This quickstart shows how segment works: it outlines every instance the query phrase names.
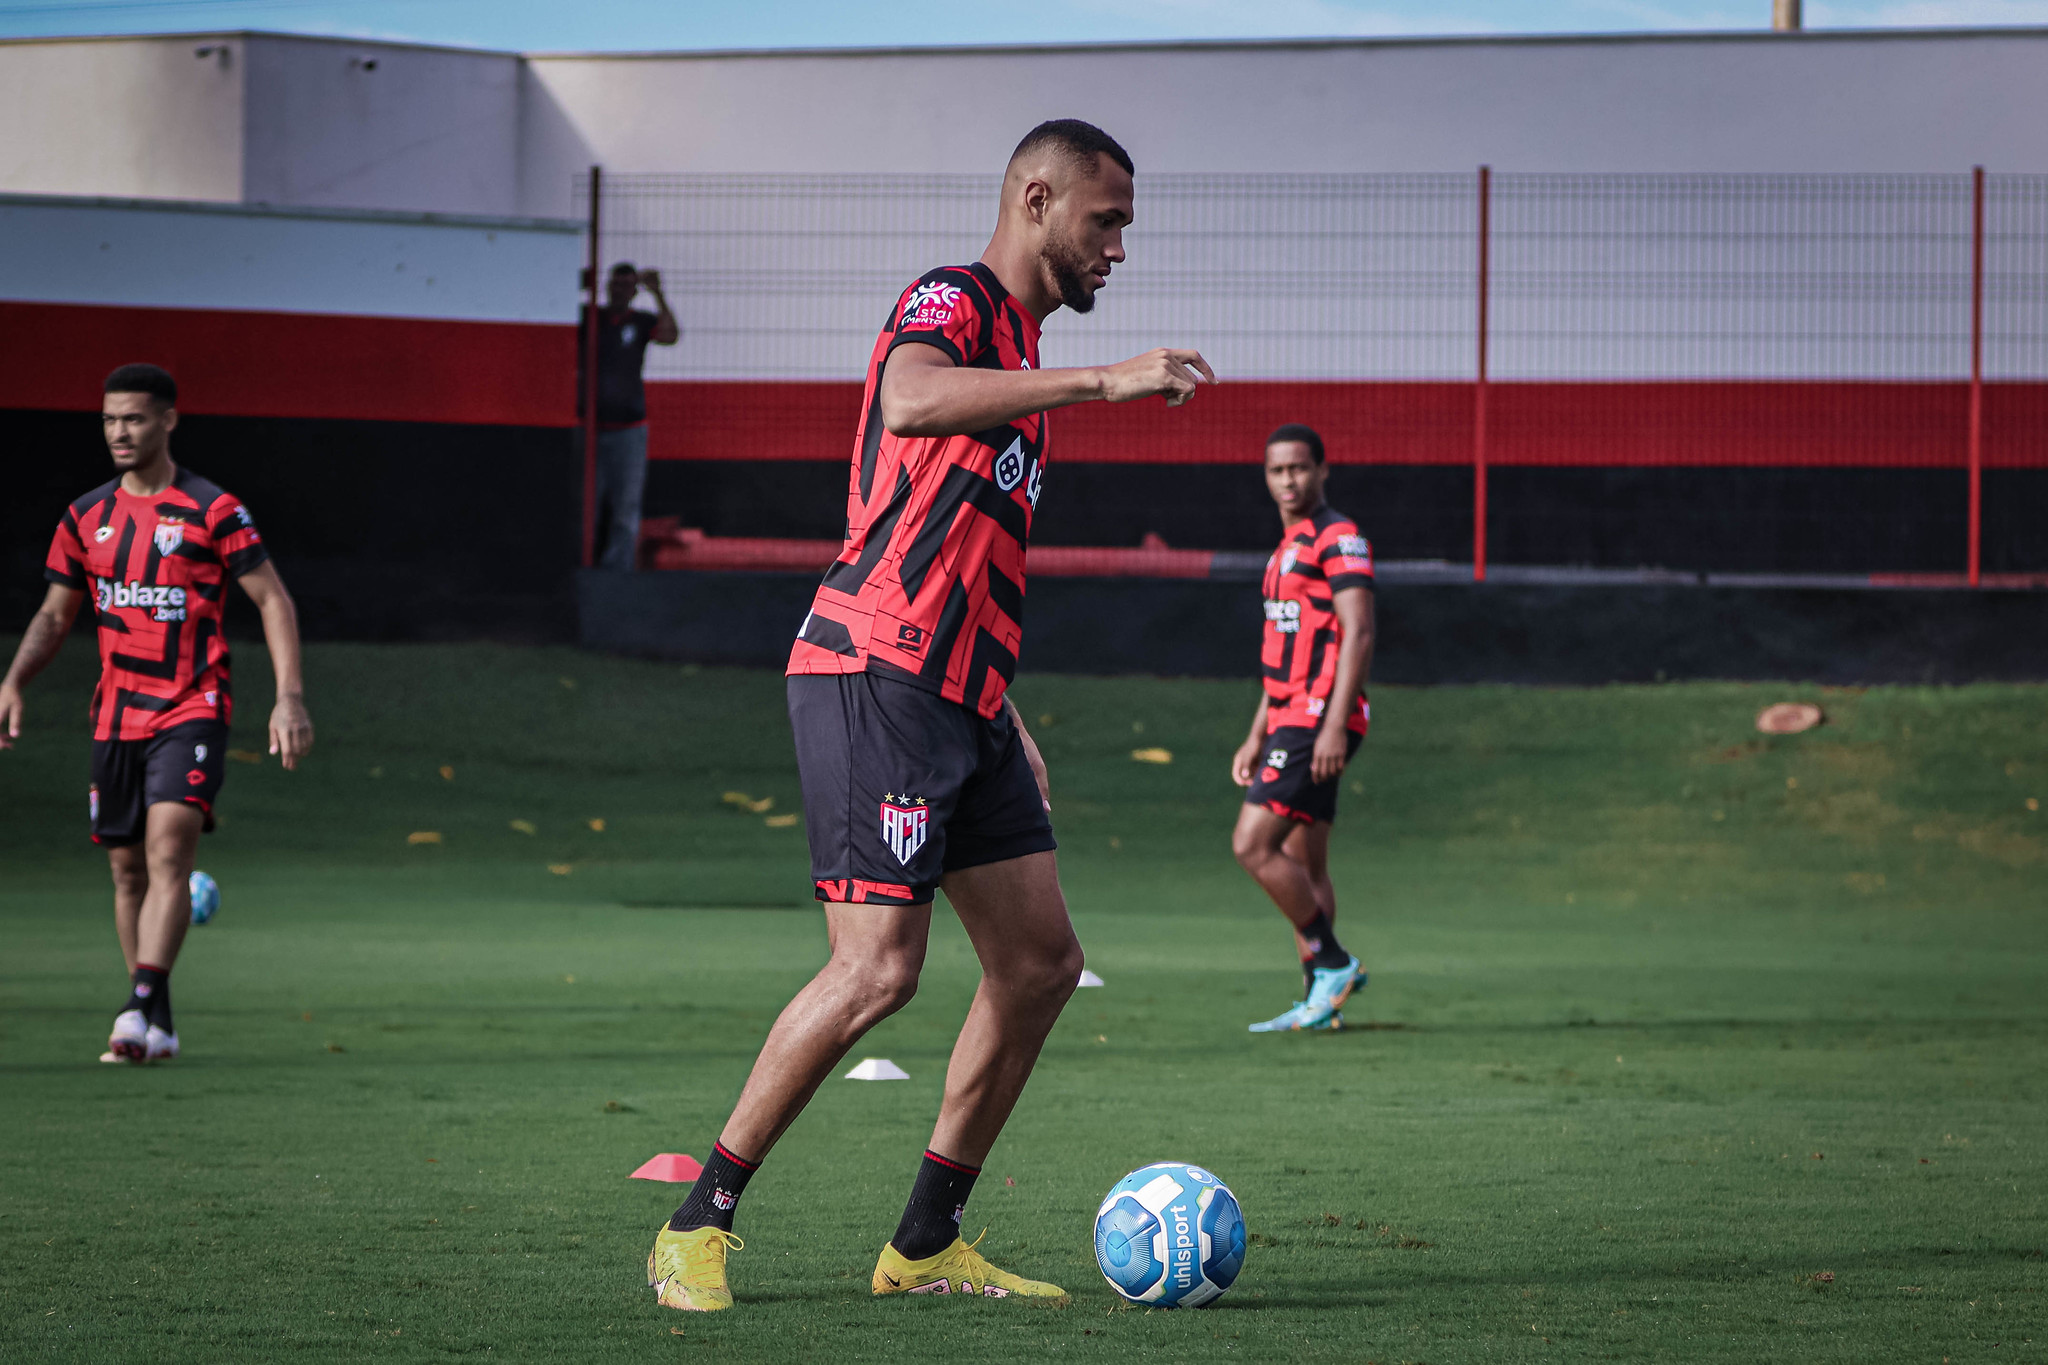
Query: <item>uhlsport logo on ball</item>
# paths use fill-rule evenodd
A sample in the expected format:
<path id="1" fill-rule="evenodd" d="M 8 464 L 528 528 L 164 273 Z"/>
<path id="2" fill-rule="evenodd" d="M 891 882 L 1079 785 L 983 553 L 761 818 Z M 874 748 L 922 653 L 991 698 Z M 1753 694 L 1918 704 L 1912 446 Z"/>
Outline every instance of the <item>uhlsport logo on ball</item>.
<path id="1" fill-rule="evenodd" d="M 1201 1167 L 1164 1161 L 1143 1167 L 1117 1182 L 1100 1206 L 1095 1224 L 1095 1247 L 1099 1268 L 1111 1286 L 1128 1301 L 1152 1307 L 1197 1307 L 1213 1302 L 1231 1286 L 1242 1268 L 1247 1245 L 1242 1212 L 1232 1192 L 1215 1176 Z"/>

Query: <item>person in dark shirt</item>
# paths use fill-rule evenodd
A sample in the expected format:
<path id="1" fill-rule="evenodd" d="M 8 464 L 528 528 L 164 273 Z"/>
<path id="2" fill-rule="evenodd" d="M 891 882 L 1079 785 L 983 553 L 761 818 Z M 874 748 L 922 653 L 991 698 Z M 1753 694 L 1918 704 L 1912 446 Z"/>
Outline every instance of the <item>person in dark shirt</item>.
<path id="1" fill-rule="evenodd" d="M 681 331 L 662 291 L 658 271 L 639 272 L 630 262 L 619 262 L 607 280 L 607 304 L 597 317 L 597 427 L 596 479 L 598 567 L 629 572 L 635 565 L 647 455 L 646 401 L 642 374 L 647 344 L 674 345 Z M 632 305 L 642 287 L 654 297 L 658 312 L 634 309 Z M 582 418 L 588 386 L 579 371 L 578 414 Z M 579 370 L 587 353 L 587 332 L 578 344 Z M 582 431 L 579 427 L 578 454 L 581 458 Z"/>

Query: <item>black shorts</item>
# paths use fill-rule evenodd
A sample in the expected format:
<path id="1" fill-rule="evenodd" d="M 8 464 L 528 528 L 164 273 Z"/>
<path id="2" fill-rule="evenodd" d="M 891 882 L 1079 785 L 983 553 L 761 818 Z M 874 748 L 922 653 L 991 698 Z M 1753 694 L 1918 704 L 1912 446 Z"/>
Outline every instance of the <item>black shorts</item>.
<path id="1" fill-rule="evenodd" d="M 161 802 L 184 802 L 198 806 L 204 813 L 204 832 L 214 830 L 213 804 L 223 781 L 229 729 L 217 720 L 196 720 L 173 726 L 145 740 L 94 741 L 90 798 L 92 839 L 107 847 L 133 846 L 145 837 L 147 807 Z"/>
<path id="2" fill-rule="evenodd" d="M 1266 739 L 1267 752 L 1246 797 L 1247 802 L 1301 823 L 1330 823 L 1334 820 L 1342 774 L 1320 784 L 1311 780 L 1313 751 L 1317 731 L 1304 727 L 1281 727 L 1270 732 Z M 1364 735 L 1352 730 L 1347 738 L 1347 760 L 1357 752 Z"/>
<path id="3" fill-rule="evenodd" d="M 798 675 L 788 678 L 789 710 L 799 766 L 817 900 L 917 905 L 931 901 L 943 873 L 1056 848 L 1045 804 L 1008 711 L 992 720 L 913 685 L 869 673 L 838 675 Z"/>

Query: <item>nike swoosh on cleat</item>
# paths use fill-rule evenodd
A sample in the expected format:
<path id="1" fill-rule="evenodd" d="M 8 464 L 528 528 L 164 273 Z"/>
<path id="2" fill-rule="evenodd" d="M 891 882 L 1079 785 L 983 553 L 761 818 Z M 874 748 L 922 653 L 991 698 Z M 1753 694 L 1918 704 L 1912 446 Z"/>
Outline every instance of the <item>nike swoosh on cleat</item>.
<path id="1" fill-rule="evenodd" d="M 892 1287 L 901 1288 L 901 1281 L 896 1277 L 891 1276 L 884 1272 L 883 1277 Z"/>

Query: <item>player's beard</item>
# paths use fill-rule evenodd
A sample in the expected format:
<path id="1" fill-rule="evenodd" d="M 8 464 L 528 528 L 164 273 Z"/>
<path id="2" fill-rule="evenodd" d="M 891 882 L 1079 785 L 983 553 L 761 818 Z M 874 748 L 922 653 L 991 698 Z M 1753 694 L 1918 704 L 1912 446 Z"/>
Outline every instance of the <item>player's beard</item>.
<path id="1" fill-rule="evenodd" d="M 1055 228 L 1049 232 L 1041 249 L 1041 256 L 1058 290 L 1062 305 L 1078 314 L 1087 314 L 1094 306 L 1094 292 L 1088 287 L 1087 277 L 1091 272 L 1077 247 Z"/>

